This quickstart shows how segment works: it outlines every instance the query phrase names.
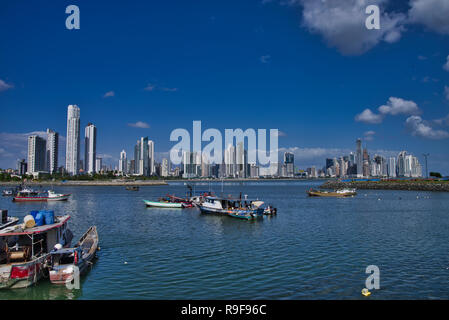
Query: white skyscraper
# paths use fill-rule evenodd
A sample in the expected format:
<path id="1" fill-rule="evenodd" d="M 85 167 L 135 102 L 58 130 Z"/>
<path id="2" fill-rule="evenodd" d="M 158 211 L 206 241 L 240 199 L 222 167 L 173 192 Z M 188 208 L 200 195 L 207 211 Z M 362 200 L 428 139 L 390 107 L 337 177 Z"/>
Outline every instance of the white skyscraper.
<path id="1" fill-rule="evenodd" d="M 397 176 L 397 172 L 396 167 L 397 169 L 396 162 L 396 158 L 394 157 L 390 157 L 388 163 L 388 176 L 391 177 L 395 177 Z"/>
<path id="2" fill-rule="evenodd" d="M 97 132 L 97 128 L 90 122 L 85 129 L 85 151 L 84 168 L 86 173 L 92 174 L 96 172 L 96 146 Z"/>
<path id="3" fill-rule="evenodd" d="M 44 139 L 36 135 L 28 136 L 28 173 L 32 174 L 41 171 L 45 171 L 46 164 L 45 163 L 45 157 L 46 143 Z"/>
<path id="4" fill-rule="evenodd" d="M 170 170 L 170 162 L 167 158 L 163 158 L 162 160 L 161 171 L 161 175 L 162 177 L 166 177 L 169 176 Z"/>
<path id="5" fill-rule="evenodd" d="M 236 165 L 235 166 L 236 160 L 235 147 L 231 144 L 229 144 L 226 149 L 225 151 L 224 160 L 226 169 L 225 172 L 225 176 L 230 177 L 234 177 L 236 172 L 235 173 L 235 169 Z"/>
<path id="6" fill-rule="evenodd" d="M 47 128 L 46 156 L 46 171 L 47 171 L 52 174 L 56 172 L 58 168 L 58 153 L 59 135 L 58 133 L 53 131 Z"/>
<path id="7" fill-rule="evenodd" d="M 120 173 L 125 174 L 127 173 L 127 155 L 125 151 L 126 150 L 122 150 L 122 152 L 120 154 L 119 167 L 118 169 Z"/>
<path id="8" fill-rule="evenodd" d="M 154 142 L 151 140 L 149 140 L 148 143 L 148 155 L 149 159 L 148 163 L 149 169 L 149 175 L 154 175 L 155 173 L 154 153 Z"/>
<path id="9" fill-rule="evenodd" d="M 67 128 L 66 153 L 66 170 L 70 175 L 74 175 L 78 174 L 79 170 L 80 156 L 80 109 L 75 105 L 68 105 Z"/>

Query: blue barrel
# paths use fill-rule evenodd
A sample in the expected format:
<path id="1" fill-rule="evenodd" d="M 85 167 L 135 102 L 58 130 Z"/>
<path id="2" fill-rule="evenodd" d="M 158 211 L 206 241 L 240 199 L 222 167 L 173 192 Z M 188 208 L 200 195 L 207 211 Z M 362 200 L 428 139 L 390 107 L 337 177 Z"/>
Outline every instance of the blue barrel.
<path id="1" fill-rule="evenodd" d="M 46 211 L 44 211 L 45 224 L 47 225 L 54 224 L 54 211 L 50 210 Z"/>
<path id="2" fill-rule="evenodd" d="M 40 212 L 35 210 L 33 211 L 32 212 L 31 210 L 30 215 L 33 215 L 31 216 L 35 219 L 37 214 Z"/>
<path id="3" fill-rule="evenodd" d="M 39 211 L 36 215 L 35 219 L 34 217 L 36 224 L 36 226 L 43 226 L 45 222 L 45 218 L 43 212 L 41 211 Z"/>

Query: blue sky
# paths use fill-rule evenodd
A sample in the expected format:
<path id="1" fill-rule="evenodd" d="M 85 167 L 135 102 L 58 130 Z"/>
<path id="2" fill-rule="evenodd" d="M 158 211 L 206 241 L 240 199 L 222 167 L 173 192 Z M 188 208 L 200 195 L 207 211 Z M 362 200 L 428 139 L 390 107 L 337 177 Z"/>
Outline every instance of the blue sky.
<path id="1" fill-rule="evenodd" d="M 355 0 L 327 1 L 297 0 L 197 1 L 61 1 L 16 1 L 0 3 L 0 107 L 0 167 L 14 167 L 16 159 L 26 154 L 26 135 L 31 132 L 43 132 L 48 126 L 65 136 L 67 105 L 76 104 L 80 107 L 82 129 L 91 121 L 98 127 L 97 152 L 114 165 L 122 148 L 131 153 L 137 138 L 146 136 L 155 141 L 155 151 L 161 156 L 175 144 L 168 139 L 174 128 L 192 129 L 192 120 L 201 120 L 205 128 L 277 128 L 283 132 L 279 144 L 282 149 L 295 151 L 297 166 L 304 168 L 312 165 L 323 166 L 325 158 L 355 149 L 355 139 L 361 136 L 370 151 L 388 154 L 406 150 L 420 157 L 422 153 L 430 153 L 429 168 L 449 174 L 449 68 L 444 69 L 449 52 L 449 6 L 446 0 L 416 0 L 404 1 L 372 0 L 365 4 L 379 3 L 382 12 L 381 31 L 364 29 L 365 13 Z M 81 14 L 81 30 L 65 29 L 66 5 L 78 4 Z M 149 125 L 142 128 L 129 126 L 138 121 Z M 66 149 L 62 138 L 61 149 Z"/>

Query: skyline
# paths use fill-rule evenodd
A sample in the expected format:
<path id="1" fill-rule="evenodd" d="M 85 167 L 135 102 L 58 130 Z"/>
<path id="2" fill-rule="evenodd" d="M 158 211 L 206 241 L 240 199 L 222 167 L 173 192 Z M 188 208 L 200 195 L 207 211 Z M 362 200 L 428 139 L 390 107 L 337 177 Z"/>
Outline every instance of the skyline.
<path id="1" fill-rule="evenodd" d="M 5 35 L 4 43 L 8 44 L 0 58 L 0 103 L 3 112 L 0 133 L 0 167 L 15 167 L 17 159 L 26 158 L 26 140 L 28 135 L 50 128 L 59 133 L 64 132 L 67 104 L 77 104 L 83 111 L 80 128 L 92 121 L 101 132 L 97 145 L 97 154 L 106 163 L 117 165 L 122 148 L 129 155 L 133 154 L 132 145 L 138 137 L 147 136 L 156 143 L 155 158 L 160 162 L 174 144 L 168 138 L 174 128 L 190 128 L 191 120 L 202 120 L 206 128 L 277 128 L 282 132 L 279 141 L 280 150 L 294 152 L 298 167 L 322 166 L 324 159 L 352 152 L 355 137 L 361 137 L 372 153 L 398 154 L 402 149 L 413 153 L 424 163 L 422 153 L 429 153 L 428 169 L 449 174 L 449 140 L 448 136 L 449 112 L 449 71 L 447 67 L 449 50 L 447 26 L 419 22 L 404 24 L 405 31 L 397 25 L 383 32 L 400 32 L 401 37 L 392 42 L 384 41 L 386 35 L 352 40 L 361 47 L 351 46 L 325 29 L 320 15 L 311 23 L 304 14 L 326 4 L 298 0 L 296 5 L 282 5 L 277 1 L 250 1 L 226 6 L 216 3 L 177 4 L 184 15 L 173 15 L 169 4 L 125 4 L 108 3 L 106 15 L 102 10 L 105 2 L 81 3 L 81 29 L 73 32 L 63 28 L 65 3 L 39 10 L 39 6 L 19 1 L 2 5 L 0 24 L 5 31 L 14 28 L 17 32 Z M 409 1 L 383 1 L 382 10 L 392 17 L 393 11 L 406 14 L 418 21 L 418 6 L 409 12 L 405 7 Z M 357 28 L 350 24 L 345 30 L 337 20 L 333 23 L 337 31 L 353 34 Z M 24 44 L 35 53 L 31 58 L 17 49 Z M 60 155 L 65 154 L 64 145 L 65 137 L 60 135 Z M 34 20 L 30 18 L 37 9 L 40 15 Z M 341 10 L 345 8 L 350 1 L 342 1 Z M 19 19 L 12 18 L 16 12 L 22 13 Z"/>

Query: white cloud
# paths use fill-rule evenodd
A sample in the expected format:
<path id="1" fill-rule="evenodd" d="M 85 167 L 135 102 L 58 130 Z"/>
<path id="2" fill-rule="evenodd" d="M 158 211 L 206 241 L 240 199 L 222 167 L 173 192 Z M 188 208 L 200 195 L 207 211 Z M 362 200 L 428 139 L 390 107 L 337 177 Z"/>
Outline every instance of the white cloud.
<path id="1" fill-rule="evenodd" d="M 387 101 L 387 105 L 384 105 L 378 108 L 379 112 L 386 115 L 388 114 L 393 115 L 403 114 L 408 115 L 415 115 L 420 113 L 420 110 L 415 102 L 411 101 L 409 101 L 399 98 L 394 97 L 390 97 L 388 103 Z"/>
<path id="2" fill-rule="evenodd" d="M 449 34 L 449 1 L 445 0 L 411 0 L 410 5 L 411 7 L 409 11 L 409 22 L 422 24 L 431 30 L 443 34 Z"/>
<path id="3" fill-rule="evenodd" d="M 157 86 L 153 84 L 149 84 L 143 89 L 146 91 L 156 91 L 154 90 L 169 92 L 174 92 L 178 91 L 178 88 L 162 87 Z"/>
<path id="4" fill-rule="evenodd" d="M 320 34 L 330 46 L 335 47 L 344 55 L 358 55 L 364 53 L 383 41 L 390 43 L 395 42 L 399 40 L 404 29 L 402 25 L 406 19 L 406 15 L 399 13 L 386 13 L 383 9 L 388 0 L 343 0 L 339 1 L 313 0 L 298 0 L 296 1 L 289 1 L 284 4 L 291 5 L 299 3 L 303 5 L 303 24 L 310 32 Z M 368 5 L 379 5 L 381 12 L 381 28 L 378 30 L 368 30 L 365 25 L 365 21 L 367 17 L 365 10 Z"/>
<path id="5" fill-rule="evenodd" d="M 446 63 L 443 65 L 443 69 L 449 72 L 449 55 L 448 54 L 447 59 Z"/>
<path id="6" fill-rule="evenodd" d="M 11 84 L 6 83 L 5 81 L 0 79 L 0 92 L 8 90 L 13 88 L 14 86 Z"/>
<path id="7" fill-rule="evenodd" d="M 149 124 L 145 123 L 147 122 L 138 121 L 135 123 L 128 123 L 128 126 L 136 128 L 150 128 Z"/>
<path id="8" fill-rule="evenodd" d="M 115 96 L 115 92 L 113 91 L 109 91 L 105 93 L 103 97 L 105 98 L 110 97 L 111 97 Z"/>
<path id="9" fill-rule="evenodd" d="M 368 141 L 370 141 L 374 140 L 375 131 L 366 131 L 364 134 L 364 139 Z"/>
<path id="10" fill-rule="evenodd" d="M 434 120 L 435 123 L 441 126 L 444 125 L 449 126 L 449 113 L 446 117 L 439 119 Z"/>
<path id="11" fill-rule="evenodd" d="M 362 113 L 358 114 L 355 116 L 355 120 L 358 122 L 362 122 L 372 124 L 378 124 L 382 122 L 383 121 L 383 117 L 382 115 L 373 113 L 370 109 L 365 109 Z"/>
<path id="12" fill-rule="evenodd" d="M 264 55 L 260 57 L 260 62 L 263 63 L 268 63 L 271 57 L 270 55 Z"/>
<path id="13" fill-rule="evenodd" d="M 430 125 L 419 116 L 414 115 L 407 118 L 406 122 L 406 126 L 411 132 L 412 136 L 418 136 L 423 138 L 436 140 L 449 138 L 449 132 L 442 130 L 437 130 L 433 129 Z"/>
<path id="14" fill-rule="evenodd" d="M 146 91 L 153 91 L 155 88 L 155 86 L 151 84 L 149 84 L 143 89 Z"/>

